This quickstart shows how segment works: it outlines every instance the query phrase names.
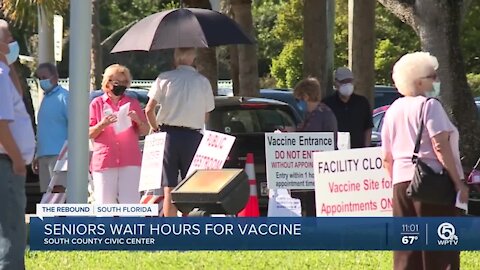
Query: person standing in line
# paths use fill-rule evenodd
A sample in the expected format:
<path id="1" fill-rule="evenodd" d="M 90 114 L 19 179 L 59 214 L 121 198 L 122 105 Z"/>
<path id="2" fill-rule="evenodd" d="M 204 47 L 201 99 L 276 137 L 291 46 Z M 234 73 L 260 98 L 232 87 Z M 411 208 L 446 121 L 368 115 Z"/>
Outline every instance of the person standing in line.
<path id="1" fill-rule="evenodd" d="M 191 163 L 202 138 L 201 131 L 208 118 L 209 113 L 215 108 L 213 93 L 209 80 L 198 72 L 193 66 L 196 55 L 196 48 L 176 48 L 174 54 L 176 69 L 160 74 L 153 84 L 149 94 L 150 99 L 146 107 L 146 115 L 151 128 L 155 132 L 163 131 L 167 133 L 165 145 L 162 179 L 164 190 L 164 216 L 169 217 L 177 217 L 177 210 L 171 201 L 171 191 L 178 185 L 178 172 L 180 171 L 181 179 L 185 178 Z M 156 105 L 160 103 L 160 109 L 155 117 Z"/>
<path id="2" fill-rule="evenodd" d="M 39 174 L 40 186 L 40 191 L 45 194 L 51 179 L 53 175 L 53 171 L 59 154 L 64 144 L 68 137 L 68 104 L 69 92 L 57 83 L 59 78 L 57 69 L 55 65 L 50 63 L 41 63 L 36 72 L 40 87 L 44 92 L 44 96 L 38 113 L 37 140 L 37 147 L 36 156 L 32 165 L 34 173 Z M 66 184 L 64 177 L 59 177 L 60 182 L 54 188 L 53 192 L 64 192 Z"/>
<path id="3" fill-rule="evenodd" d="M 296 131 L 301 132 L 334 132 L 334 149 L 337 150 L 337 121 L 335 116 L 331 109 L 328 106 L 321 102 L 321 89 L 319 81 L 315 78 L 306 78 L 298 83 L 294 88 L 294 92 L 293 93 L 296 99 L 306 102 L 306 115 L 304 121 L 298 126 Z M 315 217 L 316 215 L 315 190 L 292 190 L 292 197 L 300 199 L 302 207 L 302 216 Z"/>
<path id="4" fill-rule="evenodd" d="M 10 70 L 9 66 L 17 60 L 19 54 L 15 47 L 19 45 L 14 41 L 9 29 L 8 23 L 4 20 L 0 20 L 0 137 L 0 235 L 0 270 L 13 269 L 17 270 L 25 269 L 26 228 L 25 221 L 26 199 L 25 191 L 26 167 L 33 159 L 35 148 L 35 140 L 32 125 L 23 100 L 9 74 Z"/>
<path id="5" fill-rule="evenodd" d="M 371 136 L 373 125 L 373 120 L 372 111 L 368 101 L 365 97 L 354 93 L 354 77 L 352 72 L 346 67 L 341 67 L 336 70 L 334 75 L 335 79 L 335 88 L 336 90 L 334 94 L 324 99 L 324 103 L 334 112 L 337 120 L 339 132 L 349 132 L 350 136 L 351 148 L 356 148 L 371 147 Z"/>
<path id="6" fill-rule="evenodd" d="M 440 205 L 413 200 L 407 196 L 406 191 L 414 176 L 415 166 L 412 160 L 415 144 L 421 121 L 425 121 L 418 155 L 432 170 L 439 174 L 445 168 L 460 196 L 460 202 L 468 202 L 468 188 L 463 182 L 464 175 L 460 159 L 459 146 L 459 134 L 457 129 L 450 121 L 440 102 L 435 99 L 427 99 L 427 96 L 437 96 L 440 90 L 440 83 L 437 79 L 438 59 L 427 52 L 417 52 L 404 55 L 394 66 L 392 75 L 396 88 L 404 97 L 396 100 L 389 108 L 384 117 L 381 134 L 382 140 L 383 163 L 389 177 L 393 183 L 393 217 L 439 217 L 454 216 L 458 214 L 455 205 Z M 394 251 L 394 270 L 400 270 L 419 269 L 430 270 L 460 269 L 460 251 Z M 432 193 L 437 192 L 433 188 Z"/>
<path id="7" fill-rule="evenodd" d="M 114 64 L 105 69 L 102 82 L 103 95 L 93 99 L 90 105 L 90 121 L 89 136 L 93 141 L 93 152 L 90 167 L 93 183 L 93 194 L 95 203 L 102 204 L 138 204 L 140 200 L 139 186 L 142 156 L 139 145 L 139 137 L 147 134 L 149 130 L 145 117 L 138 100 L 124 94 L 132 79 L 129 70 L 125 66 Z M 117 113 L 121 106 L 131 103 L 128 115 L 133 124 L 125 130 L 117 133 L 113 124 L 117 122 Z"/>

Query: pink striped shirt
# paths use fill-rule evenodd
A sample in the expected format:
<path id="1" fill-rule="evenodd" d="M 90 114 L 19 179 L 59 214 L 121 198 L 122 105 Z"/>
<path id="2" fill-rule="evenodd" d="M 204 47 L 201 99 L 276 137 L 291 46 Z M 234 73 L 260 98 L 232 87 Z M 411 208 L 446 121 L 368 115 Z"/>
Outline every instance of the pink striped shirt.
<path id="1" fill-rule="evenodd" d="M 106 127 L 93 141 L 93 154 L 91 159 L 90 168 L 91 171 L 101 171 L 106 169 L 130 166 L 140 166 L 142 155 L 138 143 L 139 139 L 138 130 L 136 123 L 132 121 L 132 126 L 124 132 L 116 134 L 113 125 Z M 126 103 L 130 103 L 130 110 L 135 111 L 142 121 L 147 120 L 138 100 L 124 95 L 115 106 L 106 93 L 92 100 L 90 107 L 90 118 L 89 123 L 90 127 L 94 126 L 102 120 L 104 116 L 104 106 L 107 104 L 114 112 L 118 112 L 119 108 Z"/>

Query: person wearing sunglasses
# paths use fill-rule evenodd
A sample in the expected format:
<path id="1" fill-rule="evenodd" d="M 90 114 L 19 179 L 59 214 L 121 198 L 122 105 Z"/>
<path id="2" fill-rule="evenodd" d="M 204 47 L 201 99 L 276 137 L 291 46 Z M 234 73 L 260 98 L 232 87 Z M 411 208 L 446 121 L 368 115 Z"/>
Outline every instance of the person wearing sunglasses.
<path id="1" fill-rule="evenodd" d="M 403 55 L 394 66 L 392 77 L 398 90 L 404 97 L 397 99 L 389 108 L 384 117 L 381 134 L 384 165 L 388 177 L 393 181 L 393 217 L 413 217 L 454 216 L 458 214 L 454 204 L 444 204 L 427 202 L 413 199 L 407 196 L 407 190 L 414 177 L 415 169 L 413 154 L 417 151 L 416 141 L 419 131 L 421 140 L 419 145 L 417 157 L 429 166 L 434 172 L 439 173 L 446 170 L 452 182 L 459 194 L 459 200 L 465 203 L 468 199 L 468 188 L 462 181 L 464 175 L 459 152 L 459 132 L 449 119 L 441 103 L 436 99 L 426 99 L 430 97 L 437 96 L 440 92 L 440 82 L 437 77 L 438 59 L 427 52 L 417 52 Z M 394 269 L 460 269 L 459 251 L 443 251 L 439 252 L 425 251 L 394 251 Z M 424 124 L 422 131 L 420 124 L 422 120 Z M 432 188 L 431 193 L 438 192 Z"/>
<path id="2" fill-rule="evenodd" d="M 129 70 L 125 66 L 114 64 L 105 69 L 102 84 L 103 95 L 93 99 L 90 105 L 89 137 L 93 140 L 93 152 L 90 167 L 92 173 L 94 202 L 100 204 L 120 204 L 139 203 L 140 197 L 138 190 L 142 155 L 138 144 L 139 136 L 146 135 L 150 130 L 138 100 L 124 94 L 132 79 Z M 129 104 L 128 116 L 132 125 L 125 130 L 119 131 L 115 128 L 115 124 L 118 120 L 117 116 L 121 106 Z"/>

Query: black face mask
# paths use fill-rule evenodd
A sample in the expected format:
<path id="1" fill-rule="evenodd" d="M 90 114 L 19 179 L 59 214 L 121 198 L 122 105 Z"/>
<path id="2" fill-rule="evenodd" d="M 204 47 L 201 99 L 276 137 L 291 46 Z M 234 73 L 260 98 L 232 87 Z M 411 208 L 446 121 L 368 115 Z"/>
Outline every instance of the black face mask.
<path id="1" fill-rule="evenodd" d="M 118 85 L 114 85 L 113 88 L 112 92 L 115 96 L 119 96 L 123 95 L 126 90 L 127 87 L 126 86 Z"/>

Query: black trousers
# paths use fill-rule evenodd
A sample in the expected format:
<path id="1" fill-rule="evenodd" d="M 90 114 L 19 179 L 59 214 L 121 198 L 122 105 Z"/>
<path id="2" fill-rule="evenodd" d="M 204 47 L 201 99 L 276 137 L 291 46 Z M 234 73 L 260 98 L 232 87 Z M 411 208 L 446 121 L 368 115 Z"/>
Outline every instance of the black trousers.
<path id="1" fill-rule="evenodd" d="M 460 269 L 460 251 L 394 251 L 394 270 L 453 270 Z M 414 201 L 407 197 L 406 190 L 410 182 L 404 182 L 393 185 L 393 216 L 402 217 L 420 217 L 457 216 L 459 213 L 455 206 L 436 205 Z"/>

